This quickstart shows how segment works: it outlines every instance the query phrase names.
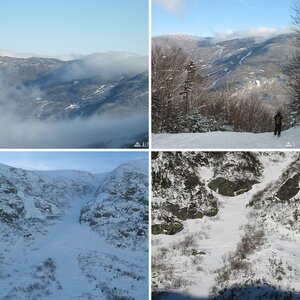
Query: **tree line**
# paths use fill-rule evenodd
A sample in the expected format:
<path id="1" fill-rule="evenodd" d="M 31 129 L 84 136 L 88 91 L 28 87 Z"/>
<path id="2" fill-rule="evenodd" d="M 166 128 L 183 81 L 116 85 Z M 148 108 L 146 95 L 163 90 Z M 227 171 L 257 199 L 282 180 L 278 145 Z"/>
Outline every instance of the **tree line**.
<path id="1" fill-rule="evenodd" d="M 271 130 L 273 114 L 270 110 L 257 96 L 251 95 L 242 99 L 235 96 L 233 91 L 227 88 L 216 90 L 209 89 L 209 79 L 202 74 L 203 65 L 199 61 L 195 62 L 190 56 L 181 49 L 173 46 L 164 47 L 159 45 L 154 45 L 152 51 L 152 128 L 155 133 L 167 132 L 171 133 L 184 132 L 202 132 L 216 130 L 226 130 L 252 132 L 262 132 Z"/>

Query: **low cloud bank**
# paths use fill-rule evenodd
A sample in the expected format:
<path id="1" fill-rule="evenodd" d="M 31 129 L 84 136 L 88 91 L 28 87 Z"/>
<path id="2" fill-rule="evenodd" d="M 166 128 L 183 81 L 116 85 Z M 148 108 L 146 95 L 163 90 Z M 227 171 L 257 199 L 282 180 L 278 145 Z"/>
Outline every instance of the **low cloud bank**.
<path id="1" fill-rule="evenodd" d="M 289 27 L 279 28 L 259 27 L 257 28 L 252 28 L 244 30 L 236 31 L 231 31 L 229 30 L 224 32 L 216 33 L 213 39 L 214 42 L 218 42 L 235 39 L 245 38 L 249 37 L 268 38 L 281 34 L 291 33 L 292 31 Z"/>
<path id="2" fill-rule="evenodd" d="M 25 117 L 26 113 L 26 109 L 28 108 L 28 101 L 43 97 L 43 92 L 37 86 L 31 87 L 26 87 L 22 84 L 19 83 L 15 85 L 11 85 L 5 82 L 5 78 L 0 74 L 0 118 L 9 116 L 13 119 L 17 119 L 17 116 L 21 117 L 21 116 Z"/>
<path id="3" fill-rule="evenodd" d="M 105 80 L 117 79 L 124 75 L 134 75 L 148 71 L 148 56 L 144 56 L 125 52 L 107 52 L 103 53 L 97 53 L 89 55 L 72 57 L 73 56 L 62 56 L 66 62 L 58 69 L 54 70 L 52 74 L 54 80 L 58 80 L 62 82 L 79 79 L 85 79 L 97 76 Z M 0 50 L 0 56 L 6 56 L 22 58 L 27 58 L 32 57 L 35 55 L 25 54 L 18 54 L 14 52 L 4 52 Z M 6 73 L 8 72 L 12 74 L 16 71 L 13 66 L 10 71 L 6 65 Z M 23 69 L 30 69 L 29 66 L 24 63 Z M 43 56 L 34 56 L 38 58 Z"/>
<path id="4" fill-rule="evenodd" d="M 80 60 L 76 60 L 71 62 L 65 67 L 61 71 L 61 72 L 58 76 L 63 80 L 67 81 L 77 79 L 81 79 L 99 76 L 104 79 L 110 79 L 117 78 L 125 74 L 136 74 L 144 72 L 148 70 L 148 56 L 142 56 L 129 53 L 113 52 L 108 52 L 106 53 L 101 53 L 89 55 Z"/>
<path id="5" fill-rule="evenodd" d="M 32 113 L 28 105 L 29 101 L 39 97 L 43 97 L 43 93 L 37 88 L 27 88 L 22 85 L 16 86 L 10 86 L 2 84 L 0 79 L 0 148 L 83 148 L 93 146 L 99 148 L 109 147 L 118 148 L 129 143 L 133 143 L 133 137 L 144 134 L 148 131 L 148 116 L 146 113 L 137 115 L 127 116 L 118 115 L 114 114 L 113 116 L 108 113 L 101 115 L 95 115 L 87 119 L 83 118 L 60 120 L 50 121 L 34 119 L 27 116 Z"/>
<path id="6" fill-rule="evenodd" d="M 20 120 L 12 115 L 4 114 L 0 119 L 0 148 L 79 148 L 90 147 L 103 148 L 107 147 L 118 148 L 128 144 L 134 145 L 135 141 L 134 137 L 144 134 L 148 131 L 148 114 L 121 118 L 113 118 L 110 116 L 95 116 L 88 119 L 79 119 L 53 122 L 34 120 Z"/>

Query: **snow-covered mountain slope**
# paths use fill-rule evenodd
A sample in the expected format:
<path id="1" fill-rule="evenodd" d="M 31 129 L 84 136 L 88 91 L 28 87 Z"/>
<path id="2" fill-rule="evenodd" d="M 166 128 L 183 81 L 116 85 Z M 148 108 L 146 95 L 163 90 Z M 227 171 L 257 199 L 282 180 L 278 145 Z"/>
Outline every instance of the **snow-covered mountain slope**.
<path id="1" fill-rule="evenodd" d="M 147 299 L 148 291 L 148 229 L 148 195 L 147 191 L 148 180 L 144 172 L 139 168 L 129 163 L 131 172 L 121 171 L 125 166 L 106 174 L 95 175 L 78 171 L 33 172 L 2 165 L 0 167 L 0 299 Z M 101 230 L 81 220 L 82 213 L 86 208 L 97 204 L 112 208 L 113 218 L 103 214 L 101 210 L 94 211 L 95 217 L 102 226 Z M 121 221 L 129 217 L 134 209 L 136 216 L 127 223 L 133 231 L 122 242 L 121 246 L 116 239 L 118 232 L 122 232 L 127 224 Z M 119 194 L 101 191 L 106 181 L 119 187 Z M 134 186 L 133 181 L 140 188 L 139 193 L 131 194 L 130 200 L 121 196 L 130 194 Z M 112 177 L 117 172 L 118 176 Z"/>
<path id="2" fill-rule="evenodd" d="M 293 54 L 295 50 L 294 40 L 295 35 L 289 33 L 266 38 L 258 37 L 239 38 L 223 41 L 218 41 L 212 38 L 206 38 L 194 36 L 182 35 L 172 35 L 157 37 L 153 38 L 153 43 L 164 46 L 171 45 L 178 47 L 191 54 L 203 64 L 203 71 L 211 79 L 211 87 L 215 89 L 221 87 L 225 84 L 236 91 L 236 94 L 240 96 L 252 94 L 256 95 L 266 103 L 276 107 L 287 101 L 286 96 L 287 92 L 285 88 L 287 80 L 284 74 L 284 70 L 288 62 L 288 60 Z"/>
<path id="3" fill-rule="evenodd" d="M 96 199 L 87 203 L 81 210 L 80 219 L 80 223 L 87 223 L 96 231 L 119 248 L 129 247 L 135 249 L 139 249 L 143 248 L 147 253 L 148 243 L 147 235 L 148 229 L 148 181 L 147 160 L 142 160 L 139 162 L 135 162 L 123 165 L 112 172 L 108 174 L 96 192 Z"/>
<path id="4" fill-rule="evenodd" d="M 299 171 L 300 155 L 294 152 L 279 152 L 259 153 L 235 152 L 229 153 L 187 152 L 181 153 L 166 152 L 154 154 L 152 177 L 161 178 L 153 188 L 154 198 L 152 202 L 152 285 L 154 299 L 221 299 L 232 300 L 249 299 L 253 300 L 264 299 L 300 299 L 300 273 L 299 256 L 300 236 L 298 219 L 300 190 Z M 194 200 L 199 204 L 198 211 L 207 210 L 207 204 L 202 207 L 202 199 L 191 197 L 183 205 L 183 194 L 178 187 L 178 182 L 189 178 L 191 173 L 198 177 L 198 184 L 188 188 L 184 193 L 197 196 L 197 191 L 203 189 L 210 195 L 211 205 L 217 208 L 216 213 L 212 215 L 187 216 L 183 218 L 174 211 L 174 205 L 191 207 Z M 160 233 L 156 227 L 161 224 L 171 225 L 175 223 L 181 223 L 181 229 L 171 232 L 167 226 Z M 247 179 L 252 179 L 247 189 L 238 189 Z M 170 185 L 164 185 L 169 179 Z M 229 192 L 236 187 L 236 192 Z M 171 210 L 168 203 L 172 203 Z"/>
<path id="5" fill-rule="evenodd" d="M 224 148 L 229 149 L 252 149 L 256 148 L 263 149 L 273 149 L 296 148 L 300 148 L 300 127 L 294 127 L 282 132 L 280 139 L 271 132 L 265 133 L 259 133 L 227 132 L 222 132 L 192 133 L 168 134 L 152 134 L 152 147 L 155 149 L 191 149 L 195 148 L 214 149 L 220 149 Z"/>
<path id="6" fill-rule="evenodd" d="M 148 103 L 148 88 L 147 57 L 127 53 L 110 52 L 90 55 L 78 60 L 66 61 L 37 57 L 26 59 L 22 58 L 0 57 L 0 64 L 1 106 L 11 106 L 22 102 L 22 107 L 13 108 L 20 118 L 46 120 L 62 120 L 77 117 L 88 117 L 94 114 L 102 114 L 109 111 L 118 114 L 122 113 L 131 114 L 147 113 Z M 9 101 L 11 103 L 1 103 Z"/>

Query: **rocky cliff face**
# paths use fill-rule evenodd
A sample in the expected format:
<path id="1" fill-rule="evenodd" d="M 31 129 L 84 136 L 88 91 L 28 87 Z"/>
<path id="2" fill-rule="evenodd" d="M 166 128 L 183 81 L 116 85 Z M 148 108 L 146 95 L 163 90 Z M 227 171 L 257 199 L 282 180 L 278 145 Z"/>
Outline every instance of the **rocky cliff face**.
<path id="1" fill-rule="evenodd" d="M 149 244 L 147 242 L 148 236 L 148 176 L 147 169 L 134 166 L 133 164 L 126 164 L 121 166 L 108 175 L 97 190 L 95 200 L 87 203 L 81 210 L 80 219 L 80 223 L 87 223 L 96 231 L 118 247 L 129 247 L 138 248 L 142 246 L 146 252 Z"/>
<path id="2" fill-rule="evenodd" d="M 10 223 L 15 227 L 17 221 L 25 223 L 33 218 L 41 222 L 48 219 L 61 217 L 65 212 L 73 197 L 82 197 L 91 193 L 95 187 L 87 182 L 79 180 L 80 178 L 67 179 L 59 178 L 61 179 L 40 175 L 29 171 L 1 165 L 0 174 L 0 193 L 1 197 L 0 208 L 0 218 L 2 222 Z"/>
<path id="3" fill-rule="evenodd" d="M 215 216 L 218 214 L 219 206 L 217 198 L 214 196 L 213 191 L 220 195 L 233 197 L 251 190 L 253 184 L 258 183 L 261 175 L 262 167 L 258 159 L 256 154 L 244 152 L 242 153 L 213 153 L 195 152 L 189 153 L 173 152 L 153 153 L 152 160 L 153 164 L 152 173 L 152 185 L 154 198 L 152 202 L 152 218 L 153 222 L 152 231 L 155 234 L 165 233 L 168 234 L 174 234 L 183 229 L 182 221 L 190 219 L 200 219 L 206 216 Z"/>

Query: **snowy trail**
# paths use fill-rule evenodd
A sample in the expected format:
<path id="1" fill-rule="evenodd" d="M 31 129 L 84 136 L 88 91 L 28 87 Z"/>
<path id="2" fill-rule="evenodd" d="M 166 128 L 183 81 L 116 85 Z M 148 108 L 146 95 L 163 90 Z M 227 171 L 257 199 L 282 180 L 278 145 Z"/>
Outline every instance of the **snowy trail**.
<path id="1" fill-rule="evenodd" d="M 280 138 L 274 136 L 272 132 L 258 134 L 237 132 L 218 132 L 196 133 L 163 134 L 152 134 L 152 147 L 155 149 L 191 149 L 195 148 L 210 149 L 220 149 L 224 148 L 231 149 L 252 149 L 256 148 L 265 149 L 275 149 L 296 148 L 300 148 L 300 127 L 295 127 L 283 132 Z"/>
<path id="2" fill-rule="evenodd" d="M 96 250 L 101 248 L 101 241 L 100 237 L 86 226 L 79 223 L 79 217 L 81 208 L 83 204 L 90 200 L 90 196 L 83 199 L 79 198 L 72 201 L 71 206 L 66 212 L 62 219 L 52 226 L 46 235 L 31 242 L 28 246 L 28 241 L 22 240 L 15 245 L 10 253 L 11 261 L 15 270 L 22 274 L 31 272 L 33 267 L 38 265 L 48 258 L 54 259 L 57 266 L 56 273 L 56 278 L 62 285 L 62 289 L 61 293 L 62 299 L 68 299 L 77 292 L 73 289 L 77 286 L 80 291 L 87 290 L 91 287 L 79 268 L 77 257 L 80 252 L 92 249 Z M 55 296 L 57 300 L 57 292 Z M 23 284 L 26 282 L 22 280 Z M 16 255 L 18 251 L 19 255 Z M 4 286 L 10 286 L 8 284 Z"/>
<path id="3" fill-rule="evenodd" d="M 252 54 L 252 53 L 251 49 L 244 57 L 242 57 L 239 63 L 242 67 L 243 64 L 243 61 Z"/>
<path id="4" fill-rule="evenodd" d="M 75 294 L 79 295 L 83 291 L 90 291 L 91 286 L 79 267 L 78 260 L 78 254 L 90 250 L 96 250 L 100 248 L 101 244 L 101 240 L 99 236 L 88 228 L 86 225 L 81 225 L 79 222 L 80 211 L 82 206 L 91 199 L 88 197 L 85 199 L 75 199 L 72 204 L 71 208 L 67 212 L 62 220 L 52 228 L 50 232 L 43 239 L 39 239 L 36 245 L 36 257 L 42 256 L 40 259 L 45 259 L 49 257 L 55 260 L 57 267 L 57 279 L 62 285 L 62 290 L 59 294 L 63 298 L 71 298 Z M 78 292 L 74 291 L 77 286 Z M 49 297 L 50 300 L 53 297 Z M 54 298 L 58 295 L 57 293 Z"/>
<path id="5" fill-rule="evenodd" d="M 196 296 L 208 297 L 209 292 L 213 285 L 215 276 L 214 271 L 222 266 L 222 259 L 223 255 L 236 249 L 237 244 L 240 240 L 242 231 L 241 226 L 246 224 L 248 220 L 247 215 L 249 210 L 246 206 L 252 198 L 257 192 L 265 189 L 268 184 L 279 178 L 279 177 L 286 168 L 293 161 L 292 154 L 275 165 L 269 162 L 268 158 L 263 158 L 262 161 L 265 170 L 268 170 L 264 174 L 261 183 L 254 185 L 250 191 L 237 197 L 222 197 L 218 196 L 222 203 L 220 214 L 217 219 L 209 222 L 211 228 L 209 238 L 200 242 L 200 246 L 208 254 L 204 256 L 204 274 L 199 273 L 199 283 L 191 287 L 190 291 L 192 295 Z"/>

